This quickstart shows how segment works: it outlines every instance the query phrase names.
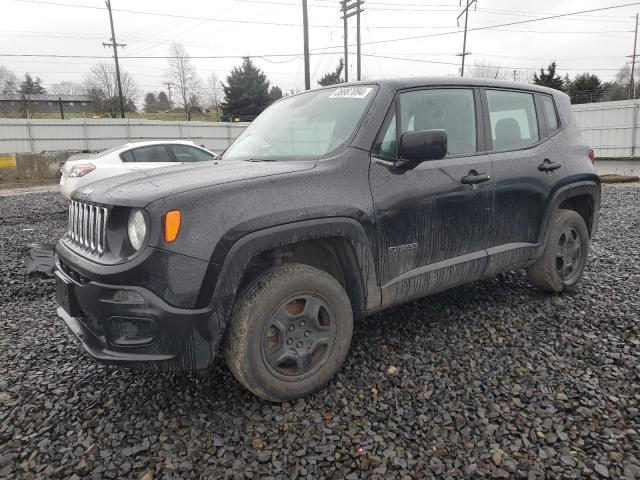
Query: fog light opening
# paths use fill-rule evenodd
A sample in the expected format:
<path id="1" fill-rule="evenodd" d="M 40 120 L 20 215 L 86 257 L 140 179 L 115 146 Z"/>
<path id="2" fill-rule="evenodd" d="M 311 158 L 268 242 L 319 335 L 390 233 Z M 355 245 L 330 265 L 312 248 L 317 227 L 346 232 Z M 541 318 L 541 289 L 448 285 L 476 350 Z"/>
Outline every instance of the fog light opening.
<path id="1" fill-rule="evenodd" d="M 134 291 L 128 290 L 117 290 L 113 296 L 113 301 L 118 303 L 135 304 L 139 304 L 144 303 L 144 298 L 138 293 Z"/>
<path id="2" fill-rule="evenodd" d="M 109 324 L 109 335 L 111 343 L 118 346 L 137 346 L 152 343 L 154 336 L 154 323 L 151 319 L 137 318 L 111 317 L 108 322 Z"/>

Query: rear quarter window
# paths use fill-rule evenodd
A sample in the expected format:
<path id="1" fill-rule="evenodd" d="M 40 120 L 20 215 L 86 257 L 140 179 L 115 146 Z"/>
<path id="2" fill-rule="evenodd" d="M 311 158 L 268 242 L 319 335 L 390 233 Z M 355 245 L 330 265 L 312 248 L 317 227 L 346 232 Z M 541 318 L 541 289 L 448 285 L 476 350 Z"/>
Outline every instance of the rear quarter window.
<path id="1" fill-rule="evenodd" d="M 541 96 L 541 100 L 543 107 L 545 117 L 549 131 L 549 135 L 559 129 L 559 125 L 556 108 L 552 97 L 544 95 L 546 96 Z"/>

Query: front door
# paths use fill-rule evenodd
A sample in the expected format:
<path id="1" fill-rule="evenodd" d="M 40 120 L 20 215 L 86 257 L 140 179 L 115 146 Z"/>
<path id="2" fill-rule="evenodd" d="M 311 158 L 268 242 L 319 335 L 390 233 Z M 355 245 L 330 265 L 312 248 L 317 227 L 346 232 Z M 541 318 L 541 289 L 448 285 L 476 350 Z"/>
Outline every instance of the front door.
<path id="1" fill-rule="evenodd" d="M 488 155 L 482 154 L 484 141 L 480 126 L 482 119 L 475 106 L 480 104 L 478 91 L 464 88 L 432 88 L 407 91 L 400 93 L 387 117 L 373 151 L 370 172 L 370 182 L 375 209 L 377 256 L 384 306 L 416 298 L 479 278 L 484 274 L 487 261 L 486 245 L 490 237 L 492 198 L 492 164 Z M 410 171 L 393 165 L 399 157 L 398 138 L 406 131 L 441 129 L 447 130 L 448 154 L 443 160 L 424 161 Z"/>

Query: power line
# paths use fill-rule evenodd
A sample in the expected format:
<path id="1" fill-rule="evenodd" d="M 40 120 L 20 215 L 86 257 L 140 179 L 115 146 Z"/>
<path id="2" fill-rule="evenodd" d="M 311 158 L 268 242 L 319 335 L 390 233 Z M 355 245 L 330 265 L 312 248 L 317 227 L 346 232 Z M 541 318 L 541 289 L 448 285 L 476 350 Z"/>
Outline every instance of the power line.
<path id="1" fill-rule="evenodd" d="M 363 53 L 362 56 L 397 60 L 431 64 L 454 65 L 459 65 L 455 62 L 449 62 L 429 60 L 406 57 L 400 57 L 385 55 L 378 55 Z M 564 68 L 561 70 L 574 71 L 616 71 L 620 68 Z M 500 65 L 500 68 L 511 69 L 538 71 L 539 67 L 525 67 Z M 483 66 L 485 65 L 471 64 L 469 66 Z"/>
<path id="2" fill-rule="evenodd" d="M 557 14 L 545 17 L 506 23 L 488 26 L 469 28 L 468 31 L 476 31 L 489 30 L 502 27 L 518 25 L 542 21 L 552 19 L 575 15 L 592 12 L 602 11 L 627 7 L 636 5 L 640 5 L 639 1 L 630 3 L 580 11 L 561 14 Z M 365 42 L 362 44 L 378 44 L 421 39 L 456 34 L 461 33 L 460 29 L 455 31 L 443 32 L 423 35 L 383 40 Z M 337 48 L 334 46 L 329 46 L 328 48 Z"/>
<path id="3" fill-rule="evenodd" d="M 292 27 L 301 27 L 303 24 L 295 23 L 272 22 L 232 19 L 225 19 L 209 17 L 171 14 L 157 12 L 153 12 L 125 9 L 115 9 L 114 7 L 113 11 L 123 13 L 134 14 L 190 20 L 215 22 L 239 24 L 266 25 Z M 85 5 L 70 4 L 59 2 L 53 2 L 38 0 L 9 0 L 15 2 L 57 6 L 70 7 L 98 10 L 104 10 L 105 8 L 101 7 Z M 330 25 L 308 25 L 314 28 L 334 28 Z"/>

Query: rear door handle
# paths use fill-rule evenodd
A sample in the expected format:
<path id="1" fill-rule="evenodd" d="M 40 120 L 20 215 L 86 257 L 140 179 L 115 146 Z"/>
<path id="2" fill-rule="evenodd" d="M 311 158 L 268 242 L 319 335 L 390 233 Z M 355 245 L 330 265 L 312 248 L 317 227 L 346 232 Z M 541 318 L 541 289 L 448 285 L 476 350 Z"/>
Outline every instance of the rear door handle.
<path id="1" fill-rule="evenodd" d="M 553 162 L 548 159 L 545 159 L 543 163 L 538 166 L 538 171 L 549 172 L 558 169 L 562 167 L 562 164 L 557 162 Z"/>
<path id="2" fill-rule="evenodd" d="M 464 184 L 468 184 L 473 185 L 485 182 L 490 180 L 491 176 L 487 173 L 478 174 L 475 170 L 469 171 L 469 175 L 462 178 L 461 181 Z"/>

